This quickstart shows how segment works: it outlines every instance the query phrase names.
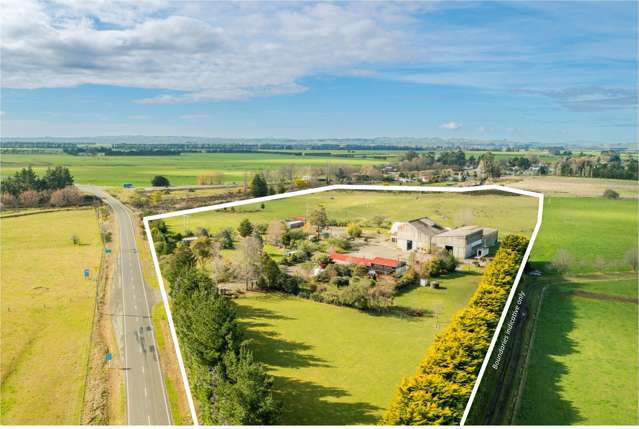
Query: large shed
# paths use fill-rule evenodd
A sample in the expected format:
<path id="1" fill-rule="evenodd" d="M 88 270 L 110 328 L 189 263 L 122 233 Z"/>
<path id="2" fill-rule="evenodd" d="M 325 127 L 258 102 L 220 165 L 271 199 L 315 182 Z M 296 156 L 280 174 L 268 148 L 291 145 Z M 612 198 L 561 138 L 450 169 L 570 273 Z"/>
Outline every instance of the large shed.
<path id="1" fill-rule="evenodd" d="M 455 258 L 462 259 L 484 256 L 488 254 L 491 248 L 497 244 L 497 229 L 474 226 L 465 226 L 443 232 L 435 236 L 432 241 L 433 246 L 449 250 Z"/>
<path id="2" fill-rule="evenodd" d="M 422 250 L 430 253 L 432 244 L 432 238 L 447 230 L 427 217 L 420 218 L 405 222 L 394 222 L 391 227 L 391 240 L 400 248 L 407 251 L 416 250 Z"/>

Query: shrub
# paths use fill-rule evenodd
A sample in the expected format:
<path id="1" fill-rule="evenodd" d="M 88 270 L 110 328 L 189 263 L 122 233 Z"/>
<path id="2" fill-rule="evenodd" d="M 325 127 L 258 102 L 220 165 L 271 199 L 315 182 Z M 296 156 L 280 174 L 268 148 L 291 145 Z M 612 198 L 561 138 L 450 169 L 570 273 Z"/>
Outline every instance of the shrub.
<path id="1" fill-rule="evenodd" d="M 551 262 L 551 266 L 559 273 L 564 273 L 570 269 L 574 264 L 575 260 L 571 253 L 565 249 L 559 249 L 556 253 Z"/>
<path id="2" fill-rule="evenodd" d="M 170 183 L 168 179 L 164 176 L 156 175 L 151 181 L 152 186 L 157 187 L 169 187 Z"/>
<path id="3" fill-rule="evenodd" d="M 620 197 L 619 193 L 611 189 L 606 189 L 603 194 L 603 198 L 610 199 L 619 199 Z"/>
<path id="4" fill-rule="evenodd" d="M 522 236 L 516 235 L 507 235 L 501 240 L 500 244 L 500 248 L 504 248 L 516 251 L 522 258 L 524 254 L 528 245 L 528 239 Z"/>
<path id="5" fill-rule="evenodd" d="M 360 225 L 353 223 L 348 224 L 348 225 L 346 230 L 349 237 L 352 238 L 356 238 L 361 237 L 362 233 L 362 229 Z"/>
<path id="6" fill-rule="evenodd" d="M 73 186 L 68 186 L 61 189 L 54 191 L 51 195 L 50 200 L 50 204 L 57 207 L 70 206 L 77 205 L 81 203 L 83 199 L 83 195 L 77 187 Z"/>

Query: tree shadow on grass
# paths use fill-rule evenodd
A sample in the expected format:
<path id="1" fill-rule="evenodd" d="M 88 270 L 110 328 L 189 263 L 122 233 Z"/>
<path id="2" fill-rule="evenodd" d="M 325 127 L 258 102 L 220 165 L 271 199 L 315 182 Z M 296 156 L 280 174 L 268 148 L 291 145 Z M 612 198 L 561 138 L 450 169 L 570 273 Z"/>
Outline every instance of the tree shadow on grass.
<path id="1" fill-rule="evenodd" d="M 537 322 L 535 339 L 532 347 L 526 383 L 521 400 L 521 406 L 514 424 L 555 425 L 573 425 L 582 423 L 584 418 L 572 402 L 563 398 L 564 388 L 562 384 L 562 379 L 569 371 L 566 365 L 558 361 L 557 357 L 568 356 L 579 353 L 576 342 L 569 337 L 575 326 L 574 319 L 577 318 L 574 298 L 563 293 L 561 284 L 567 282 L 563 277 L 556 275 L 536 282 L 540 288 L 547 284 L 540 313 Z"/>
<path id="2" fill-rule="evenodd" d="M 246 306 L 242 306 L 239 310 L 242 325 L 245 329 L 245 338 L 251 342 L 250 346 L 254 353 L 257 360 L 269 366 L 287 368 L 324 367 L 329 366 L 325 360 L 310 353 L 311 346 L 302 342 L 292 341 L 285 339 L 276 330 L 268 329 L 274 327 L 267 320 L 295 320 L 295 319 L 271 310 Z"/>
<path id="3" fill-rule="evenodd" d="M 367 402 L 347 402 L 335 401 L 335 399 L 348 397 L 349 393 L 341 388 L 324 386 L 314 383 L 286 377 L 275 377 L 274 388 L 275 397 L 279 400 L 282 406 L 281 424 L 292 425 L 335 425 L 374 424 L 378 422 L 380 408 Z"/>

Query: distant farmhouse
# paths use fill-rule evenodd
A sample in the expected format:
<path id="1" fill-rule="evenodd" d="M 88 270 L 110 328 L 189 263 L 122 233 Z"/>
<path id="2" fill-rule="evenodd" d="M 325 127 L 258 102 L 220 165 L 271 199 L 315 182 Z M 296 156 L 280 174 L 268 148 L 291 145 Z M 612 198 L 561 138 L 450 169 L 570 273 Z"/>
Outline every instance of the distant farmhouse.
<path id="1" fill-rule="evenodd" d="M 490 249 L 497 244 L 498 233 L 496 229 L 476 226 L 466 226 L 449 230 L 439 225 L 427 217 L 423 217 L 406 222 L 395 222 L 391 227 L 391 240 L 400 248 L 407 251 L 418 250 L 430 252 L 435 248 L 441 248 L 449 250 L 457 259 L 465 259 L 478 256 L 479 257 L 487 255 Z"/>

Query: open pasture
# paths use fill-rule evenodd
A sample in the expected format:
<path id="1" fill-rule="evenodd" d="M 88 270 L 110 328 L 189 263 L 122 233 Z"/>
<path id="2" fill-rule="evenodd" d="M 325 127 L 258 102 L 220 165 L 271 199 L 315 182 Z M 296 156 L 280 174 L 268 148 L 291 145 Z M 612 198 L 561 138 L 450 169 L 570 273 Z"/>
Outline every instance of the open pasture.
<path id="1" fill-rule="evenodd" d="M 639 387 L 637 380 L 639 355 L 638 338 L 637 274 L 630 271 L 630 265 L 623 259 L 627 250 L 638 245 L 637 199 L 614 201 L 599 198 L 547 198 L 542 228 L 531 257 L 532 262 L 543 263 L 550 261 L 559 249 L 566 249 L 576 260 L 564 275 L 548 275 L 537 280 L 537 289 L 546 288 L 537 323 L 535 340 L 532 344 L 527 377 L 514 424 L 575 424 L 590 425 L 603 424 L 634 425 L 638 423 L 637 406 Z"/>
<path id="2" fill-rule="evenodd" d="M 517 233 L 529 236 L 536 221 L 537 209 L 537 199 L 523 196 L 488 194 L 482 195 L 408 192 L 366 191 L 332 191 L 265 202 L 263 210 L 260 204 L 252 204 L 235 208 L 235 210 L 213 211 L 186 216 L 179 216 L 166 219 L 167 224 L 175 231 L 183 231 L 203 226 L 213 233 L 227 227 L 235 228 L 245 217 L 254 223 L 265 223 L 277 219 L 289 219 L 301 216 L 307 217 L 319 204 L 324 205 L 330 219 L 358 222 L 369 221 L 376 216 L 382 216 L 388 221 L 403 221 L 426 216 L 445 226 L 454 226 L 474 224 L 490 227 L 498 228 L 501 235 Z"/>
<path id="3" fill-rule="evenodd" d="M 95 280 L 84 280 L 82 270 L 88 268 L 93 276 L 97 275 L 101 249 L 97 217 L 91 208 L 28 215 L 0 220 L 1 240 L 1 309 L 2 313 L 1 340 L 1 377 L 2 383 L 1 424 L 79 424 L 91 325 L 95 299 Z M 70 238 L 74 235 L 78 237 L 80 244 L 75 246 Z"/>
<path id="4" fill-rule="evenodd" d="M 253 340 L 252 347 L 258 360 L 266 364 L 274 377 L 276 398 L 282 403 L 282 424 L 375 424 L 388 406 L 401 379 L 414 373 L 425 351 L 450 320 L 453 314 L 468 302 L 479 281 L 478 273 L 464 273 L 445 277 L 440 281 L 443 289 L 415 288 L 400 294 L 395 301 L 395 305 L 422 309 L 426 315 L 422 317 L 401 317 L 395 314 L 379 315 L 285 295 L 256 293 L 236 300 L 241 319 L 248 330 L 248 337 Z"/>
<path id="5" fill-rule="evenodd" d="M 328 164 L 339 165 L 358 165 L 379 163 L 379 160 L 356 158 L 346 158 L 311 156 L 307 157 L 281 154 L 243 153 L 189 153 L 175 156 L 77 156 L 62 154 L 31 154 L 27 155 L 3 154 L 0 163 L 3 176 L 10 175 L 21 168 L 32 166 L 39 175 L 47 168 L 60 165 L 68 167 L 73 175 L 76 183 L 106 186 L 120 186 L 124 183 L 131 183 L 136 186 L 150 186 L 152 178 L 156 175 L 166 176 L 173 185 L 195 185 L 198 175 L 213 173 L 224 173 L 224 183 L 242 183 L 246 172 L 250 180 L 253 173 L 263 170 L 276 170 L 285 166 L 293 166 L 297 168 L 324 167 Z"/>

